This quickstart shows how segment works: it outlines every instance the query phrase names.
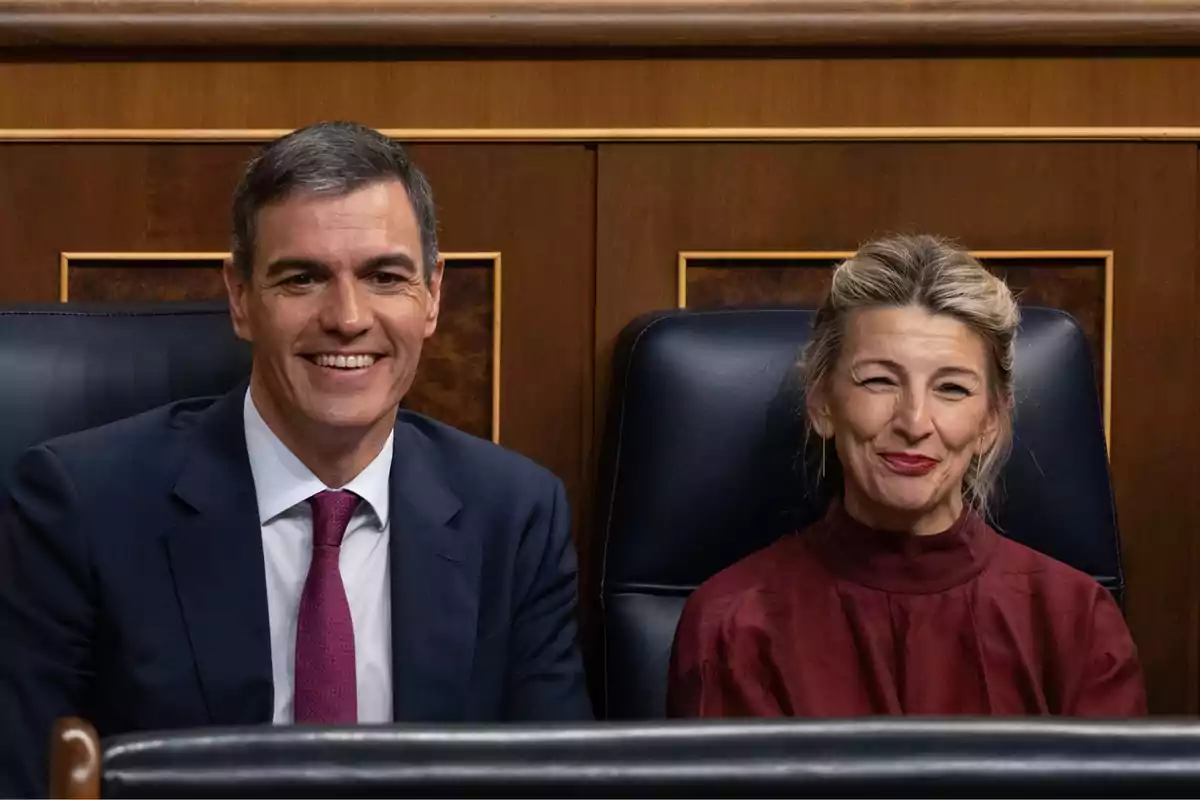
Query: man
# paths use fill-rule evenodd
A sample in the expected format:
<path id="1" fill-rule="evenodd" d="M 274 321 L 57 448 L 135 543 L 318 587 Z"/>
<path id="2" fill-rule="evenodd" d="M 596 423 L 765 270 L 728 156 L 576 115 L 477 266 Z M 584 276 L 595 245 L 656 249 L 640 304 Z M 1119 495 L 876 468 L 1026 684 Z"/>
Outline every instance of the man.
<path id="1" fill-rule="evenodd" d="M 576 564 L 562 484 L 527 459 L 398 407 L 414 378 L 423 342 L 437 326 L 443 271 L 437 255 L 435 213 L 429 185 L 399 146 L 375 131 L 349 123 L 322 123 L 275 140 L 249 167 L 234 197 L 234 253 L 224 272 L 235 331 L 254 348 L 250 382 L 221 399 L 182 402 L 33 448 L 18 465 L 0 545 L 0 794 L 44 793 L 48 734 L 56 717 L 79 714 L 94 723 L 102 736 L 138 730 L 238 724 L 589 719 L 591 715 L 576 638 Z"/>

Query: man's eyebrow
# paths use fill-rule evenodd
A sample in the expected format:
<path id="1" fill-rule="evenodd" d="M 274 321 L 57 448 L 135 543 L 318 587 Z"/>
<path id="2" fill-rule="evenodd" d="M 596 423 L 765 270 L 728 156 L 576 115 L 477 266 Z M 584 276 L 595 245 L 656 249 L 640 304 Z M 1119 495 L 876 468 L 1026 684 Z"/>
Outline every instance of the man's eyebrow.
<path id="1" fill-rule="evenodd" d="M 302 271 L 320 274 L 327 274 L 332 271 L 327 264 L 318 259 L 284 256 L 269 263 L 264 273 L 269 280 L 289 271 Z M 407 252 L 394 252 L 379 255 L 366 260 L 356 267 L 355 273 L 363 273 L 382 268 L 390 267 L 406 269 L 415 271 L 419 269 L 417 263 Z"/>
<path id="2" fill-rule="evenodd" d="M 399 267 L 414 270 L 418 268 L 415 260 L 406 252 L 394 252 L 373 257 L 360 264 L 357 271 L 362 272 L 385 267 Z"/>
<path id="3" fill-rule="evenodd" d="M 268 265 L 265 272 L 266 278 L 273 278 L 284 272 L 295 270 L 301 270 L 320 273 L 328 272 L 328 268 L 323 262 L 313 259 L 290 257 L 285 257 L 274 260 Z"/>

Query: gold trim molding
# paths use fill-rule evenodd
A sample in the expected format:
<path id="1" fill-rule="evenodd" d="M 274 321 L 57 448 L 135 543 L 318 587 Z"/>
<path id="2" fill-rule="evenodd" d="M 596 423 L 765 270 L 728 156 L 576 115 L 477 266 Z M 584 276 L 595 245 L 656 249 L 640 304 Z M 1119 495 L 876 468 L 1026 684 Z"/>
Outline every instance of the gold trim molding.
<path id="1" fill-rule="evenodd" d="M 502 302 L 502 254 L 498 251 L 488 252 L 458 252 L 441 254 L 445 262 L 461 261 L 491 261 L 493 274 L 492 333 L 492 359 L 491 438 L 494 443 L 500 443 L 500 429 Z M 94 260 L 136 262 L 167 261 L 212 261 L 223 262 L 231 256 L 228 252 L 61 252 L 59 260 L 59 301 L 65 303 L 69 301 L 69 272 L 73 261 Z"/>
<path id="2" fill-rule="evenodd" d="M 925 141 L 1158 141 L 1200 142 L 1200 127 L 932 127 L 736 127 L 668 128 L 452 128 L 380 129 L 387 136 L 406 142 L 658 142 Z M 181 142 L 246 143 L 269 141 L 291 132 L 292 128 L 236 129 L 9 128 L 0 130 L 0 142 Z"/>
<path id="3" fill-rule="evenodd" d="M 1037 261 L 1042 260 L 1087 260 L 1102 261 L 1104 265 L 1104 287 L 1103 350 L 1102 412 L 1106 444 L 1111 445 L 1111 402 L 1113 381 L 1114 275 L 1114 250 L 973 250 L 970 254 L 981 260 Z M 687 308 L 687 271 L 690 261 L 720 259 L 768 262 L 773 261 L 803 261 L 826 262 L 843 260 L 853 255 L 853 251 L 680 251 L 677 258 L 677 307 Z"/>

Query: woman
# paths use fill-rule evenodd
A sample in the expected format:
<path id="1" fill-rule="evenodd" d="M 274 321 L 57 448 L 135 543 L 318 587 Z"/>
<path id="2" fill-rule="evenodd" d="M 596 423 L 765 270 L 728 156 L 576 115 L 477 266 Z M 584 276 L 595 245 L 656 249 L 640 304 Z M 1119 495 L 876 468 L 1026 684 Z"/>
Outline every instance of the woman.
<path id="1" fill-rule="evenodd" d="M 672 655 L 668 705 L 672 716 L 844 716 L 912 714 L 1133 716 L 1145 713 L 1145 694 L 1136 649 L 1113 598 L 1090 577 L 999 535 L 985 522 L 989 494 L 1011 444 L 1013 343 L 1020 315 L 1010 290 L 968 254 L 932 237 L 898 237 L 870 243 L 837 268 L 804 359 L 809 447 L 821 476 L 841 474 L 841 490 L 821 521 L 760 551 L 711 578 L 689 598 L 677 631 Z"/>

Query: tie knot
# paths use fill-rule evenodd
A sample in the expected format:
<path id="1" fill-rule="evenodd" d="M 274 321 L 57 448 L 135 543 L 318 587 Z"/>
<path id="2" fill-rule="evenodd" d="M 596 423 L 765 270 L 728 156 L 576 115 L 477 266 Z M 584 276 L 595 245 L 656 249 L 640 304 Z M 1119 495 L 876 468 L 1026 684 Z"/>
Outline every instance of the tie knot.
<path id="1" fill-rule="evenodd" d="M 342 491 L 322 491 L 307 499 L 313 511 L 314 546 L 339 547 L 342 541 L 348 524 L 360 499 L 354 492 Z"/>

